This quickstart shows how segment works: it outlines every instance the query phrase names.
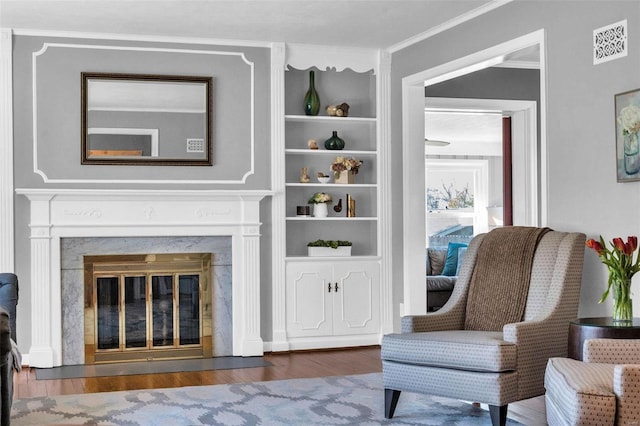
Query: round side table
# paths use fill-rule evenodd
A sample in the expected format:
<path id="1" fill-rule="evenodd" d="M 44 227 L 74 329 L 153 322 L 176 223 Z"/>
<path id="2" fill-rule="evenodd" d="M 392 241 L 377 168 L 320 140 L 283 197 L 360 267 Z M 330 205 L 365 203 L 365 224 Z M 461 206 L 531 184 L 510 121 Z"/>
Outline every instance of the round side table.
<path id="1" fill-rule="evenodd" d="M 634 339 L 640 339 L 640 318 L 634 318 L 632 323 L 627 323 L 623 325 L 620 323 L 614 323 L 611 317 L 599 317 L 595 318 L 580 318 L 570 322 L 568 342 L 568 357 L 578 360 L 583 360 L 583 344 L 585 340 L 595 338 Z"/>

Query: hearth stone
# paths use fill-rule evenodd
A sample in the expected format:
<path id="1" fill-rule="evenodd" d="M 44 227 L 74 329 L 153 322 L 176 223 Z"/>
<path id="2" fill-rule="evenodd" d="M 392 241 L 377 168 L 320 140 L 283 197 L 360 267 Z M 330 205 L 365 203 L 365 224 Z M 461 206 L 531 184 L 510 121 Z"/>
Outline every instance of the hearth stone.
<path id="1" fill-rule="evenodd" d="M 206 252 L 214 254 L 212 259 L 213 302 L 213 356 L 228 356 L 233 354 L 232 307 L 232 283 L 231 279 L 232 263 L 232 237 L 214 236 L 212 237 L 145 237 L 123 238 L 61 238 L 62 323 L 62 365 L 84 364 L 84 316 L 83 307 L 84 299 L 83 256 L 90 255 L 196 252 Z"/>

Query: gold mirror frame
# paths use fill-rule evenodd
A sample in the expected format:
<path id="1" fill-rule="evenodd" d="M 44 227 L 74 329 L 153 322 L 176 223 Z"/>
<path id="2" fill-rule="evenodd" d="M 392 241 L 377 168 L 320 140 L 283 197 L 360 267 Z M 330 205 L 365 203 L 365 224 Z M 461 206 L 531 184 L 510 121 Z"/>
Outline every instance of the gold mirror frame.
<path id="1" fill-rule="evenodd" d="M 212 140 L 213 128 L 213 77 L 142 74 L 130 74 L 81 72 L 81 165 L 127 165 L 198 166 L 213 166 L 213 144 Z M 173 83 L 203 83 L 205 92 L 205 120 L 203 158 L 176 158 L 141 156 L 139 152 L 128 151 L 112 155 L 89 155 L 89 127 L 88 123 L 89 99 L 89 80 L 144 82 Z M 147 134 L 155 133 L 157 138 L 157 129 L 132 129 Z"/>

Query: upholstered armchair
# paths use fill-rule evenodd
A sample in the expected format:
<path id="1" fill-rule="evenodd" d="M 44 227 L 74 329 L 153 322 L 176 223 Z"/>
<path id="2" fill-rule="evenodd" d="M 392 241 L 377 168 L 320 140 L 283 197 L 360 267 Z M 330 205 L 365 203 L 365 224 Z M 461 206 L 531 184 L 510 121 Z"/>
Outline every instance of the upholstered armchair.
<path id="1" fill-rule="evenodd" d="M 545 401 L 548 425 L 580 425 L 638 425 L 640 421 L 640 339 L 589 339 L 584 342 L 583 351 L 583 361 L 566 358 L 551 358 L 548 363 L 545 375 Z"/>
<path id="2" fill-rule="evenodd" d="M 484 330 L 469 326 L 469 315 L 480 306 L 488 312 L 500 312 L 511 308 L 499 297 L 481 299 L 483 288 L 473 276 L 473 297 L 469 296 L 472 276 L 486 270 L 477 262 L 482 244 L 489 234 L 478 235 L 470 243 L 453 292 L 448 302 L 438 311 L 421 316 L 408 316 L 401 319 L 401 333 L 385 335 L 382 341 L 383 380 L 385 391 L 385 417 L 392 418 L 402 390 L 488 404 L 493 425 L 505 425 L 508 403 L 544 394 L 544 373 L 548 358 L 566 356 L 569 322 L 577 316 L 585 242 L 585 234 L 550 231 L 540 237 L 529 258 L 530 278 L 523 285 L 527 291 L 523 298 L 524 311 L 517 320 L 502 324 L 497 330 Z M 504 270 L 517 269 L 513 264 L 497 266 Z M 511 262 L 500 255 L 491 262 Z M 486 259 L 484 252 L 480 259 Z"/>

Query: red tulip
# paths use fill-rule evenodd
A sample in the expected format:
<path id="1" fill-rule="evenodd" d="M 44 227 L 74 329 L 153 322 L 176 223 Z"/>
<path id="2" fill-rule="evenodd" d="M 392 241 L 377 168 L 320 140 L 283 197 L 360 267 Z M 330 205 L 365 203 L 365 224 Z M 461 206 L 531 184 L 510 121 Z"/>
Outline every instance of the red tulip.
<path id="1" fill-rule="evenodd" d="M 629 245 L 631 252 L 635 251 L 637 249 L 638 245 L 638 238 L 635 236 L 628 236 L 627 241 L 627 245 Z"/>
<path id="2" fill-rule="evenodd" d="M 625 245 L 622 239 L 620 238 L 614 238 L 612 242 L 616 249 L 620 251 L 625 251 Z"/>
<path id="3" fill-rule="evenodd" d="M 586 241 L 586 246 L 590 248 L 595 250 L 599 255 L 604 251 L 604 247 L 601 244 L 601 243 L 593 239 L 590 239 Z"/>

